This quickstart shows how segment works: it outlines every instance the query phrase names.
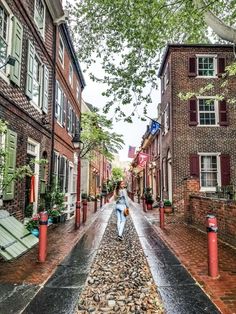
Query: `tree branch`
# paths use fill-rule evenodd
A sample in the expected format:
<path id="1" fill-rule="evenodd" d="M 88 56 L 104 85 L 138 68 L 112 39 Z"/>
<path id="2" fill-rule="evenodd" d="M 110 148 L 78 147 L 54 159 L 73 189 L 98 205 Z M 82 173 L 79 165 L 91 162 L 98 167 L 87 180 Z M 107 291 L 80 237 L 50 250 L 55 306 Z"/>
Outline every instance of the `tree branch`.
<path id="1" fill-rule="evenodd" d="M 232 27 L 227 25 L 220 19 L 216 16 L 209 10 L 206 11 L 204 10 L 205 4 L 203 0 L 193 0 L 195 7 L 199 9 L 203 9 L 203 13 L 205 20 L 206 24 L 221 38 L 232 43 L 236 44 L 236 29 Z"/>

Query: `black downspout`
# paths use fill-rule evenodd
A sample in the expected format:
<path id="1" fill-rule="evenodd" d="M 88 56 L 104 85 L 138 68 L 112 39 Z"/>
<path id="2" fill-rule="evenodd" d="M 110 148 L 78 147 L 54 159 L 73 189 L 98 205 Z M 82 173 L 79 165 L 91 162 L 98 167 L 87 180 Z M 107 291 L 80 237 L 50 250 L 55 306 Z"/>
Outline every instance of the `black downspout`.
<path id="1" fill-rule="evenodd" d="M 51 190 L 53 183 L 53 175 L 54 155 L 54 138 L 55 120 L 54 122 L 55 115 L 56 101 L 55 97 L 56 83 L 56 58 L 57 38 L 57 25 L 55 25 L 54 28 L 53 48 L 53 62 L 54 68 L 53 66 L 52 85 L 53 96 L 52 99 L 52 123 L 51 146 L 51 158 L 50 177 L 50 190 Z"/>

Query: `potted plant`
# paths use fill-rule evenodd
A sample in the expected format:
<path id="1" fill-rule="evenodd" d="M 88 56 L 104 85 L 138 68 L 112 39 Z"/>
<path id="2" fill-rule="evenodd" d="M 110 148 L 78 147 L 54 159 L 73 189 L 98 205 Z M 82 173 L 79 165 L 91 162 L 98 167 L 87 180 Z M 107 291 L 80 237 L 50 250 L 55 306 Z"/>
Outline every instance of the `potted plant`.
<path id="1" fill-rule="evenodd" d="M 167 213 L 171 213 L 172 211 L 172 204 L 170 200 L 166 199 L 164 201 L 164 212 Z"/>
<path id="2" fill-rule="evenodd" d="M 60 220 L 61 211 L 55 208 L 54 209 L 50 209 L 48 212 L 48 216 L 51 218 L 53 223 L 57 223 L 61 221 Z"/>
<path id="3" fill-rule="evenodd" d="M 154 200 L 151 192 L 152 190 L 152 188 L 148 187 L 145 189 L 144 196 L 147 207 L 147 209 L 152 209 L 152 204 L 153 206 Z"/>
<path id="4" fill-rule="evenodd" d="M 26 227 L 27 231 L 28 230 L 34 235 L 38 237 L 39 235 L 39 216 L 40 215 L 36 214 L 27 222 Z"/>

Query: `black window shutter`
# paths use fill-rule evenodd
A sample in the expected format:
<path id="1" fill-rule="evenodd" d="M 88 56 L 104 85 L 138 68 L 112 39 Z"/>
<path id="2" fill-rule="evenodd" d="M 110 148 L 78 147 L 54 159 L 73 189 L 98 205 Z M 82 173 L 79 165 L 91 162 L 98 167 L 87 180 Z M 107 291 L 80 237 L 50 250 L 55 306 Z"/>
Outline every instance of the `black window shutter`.
<path id="1" fill-rule="evenodd" d="M 67 98 L 65 94 L 64 93 L 64 97 L 63 100 L 64 98 L 63 105 L 63 113 L 62 113 L 63 115 L 62 124 L 64 128 L 66 125 L 67 110 Z"/>
<path id="2" fill-rule="evenodd" d="M 189 65 L 188 69 L 189 71 L 188 76 L 193 77 L 195 77 L 197 74 L 197 66 L 196 57 L 191 57 L 189 58 L 189 62 L 188 66 Z"/>
<path id="3" fill-rule="evenodd" d="M 219 102 L 219 122 L 220 126 L 227 126 L 229 125 L 228 121 L 227 108 L 226 100 L 222 100 L 220 101 Z"/>
<path id="4" fill-rule="evenodd" d="M 218 76 L 221 77 L 224 72 L 225 74 L 225 66 L 226 62 L 225 58 L 218 58 Z"/>
<path id="5" fill-rule="evenodd" d="M 230 155 L 226 154 L 221 154 L 220 158 L 221 166 L 221 185 L 224 186 L 230 185 Z"/>
<path id="6" fill-rule="evenodd" d="M 191 154 L 190 157 L 190 176 L 198 177 L 199 179 L 199 155 L 197 154 Z"/>
<path id="7" fill-rule="evenodd" d="M 192 126 L 196 126 L 198 122 L 197 121 L 197 99 L 190 99 L 189 102 L 189 125 Z"/>

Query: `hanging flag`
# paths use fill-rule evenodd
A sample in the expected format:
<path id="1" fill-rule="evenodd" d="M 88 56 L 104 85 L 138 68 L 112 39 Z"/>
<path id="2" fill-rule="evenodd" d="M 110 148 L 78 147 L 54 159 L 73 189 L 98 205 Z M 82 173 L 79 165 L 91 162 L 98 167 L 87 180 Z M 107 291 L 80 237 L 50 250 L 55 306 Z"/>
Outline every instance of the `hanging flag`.
<path id="1" fill-rule="evenodd" d="M 130 146 L 129 145 L 128 154 L 128 158 L 134 158 L 135 157 L 135 153 L 136 147 Z"/>
<path id="2" fill-rule="evenodd" d="M 145 167 L 146 164 L 148 159 L 148 154 L 143 153 L 139 153 L 138 156 L 138 166 L 141 167 Z"/>
<path id="3" fill-rule="evenodd" d="M 158 122 L 153 120 L 151 125 L 150 132 L 153 136 L 160 128 L 160 123 L 158 123 Z"/>

